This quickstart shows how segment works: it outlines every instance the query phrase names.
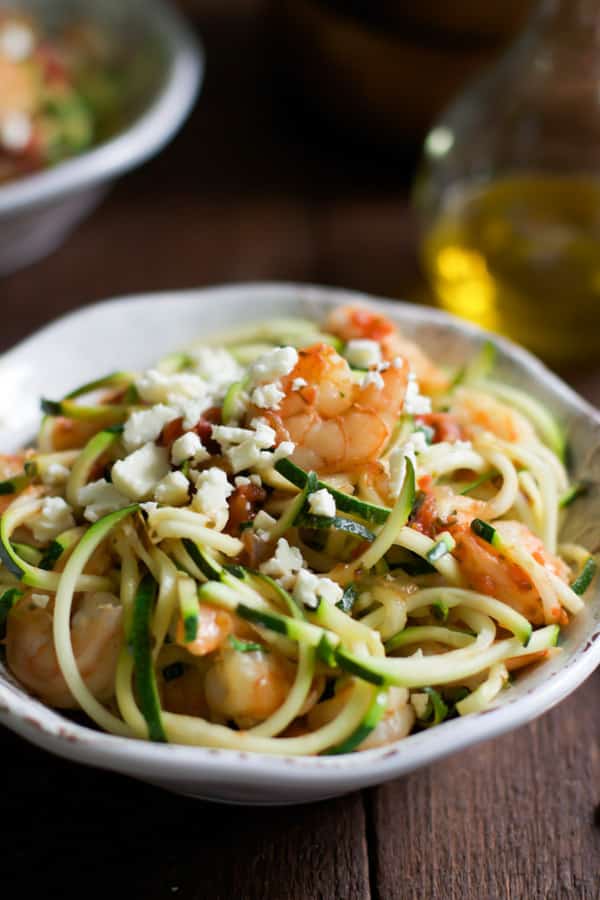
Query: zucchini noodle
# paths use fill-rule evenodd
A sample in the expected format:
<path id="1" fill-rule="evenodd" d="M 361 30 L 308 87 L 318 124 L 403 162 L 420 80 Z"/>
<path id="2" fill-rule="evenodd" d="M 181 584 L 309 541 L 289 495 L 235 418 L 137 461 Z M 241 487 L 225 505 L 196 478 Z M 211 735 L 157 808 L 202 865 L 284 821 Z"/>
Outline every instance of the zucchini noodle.
<path id="1" fill-rule="evenodd" d="M 0 614 L 8 667 L 23 686 L 51 706 L 82 709 L 101 729 L 130 738 L 270 754 L 346 753 L 378 746 L 456 716 L 476 714 L 502 701 L 511 669 L 539 664 L 554 651 L 561 628 L 584 609 L 596 570 L 590 548 L 560 543 L 559 528 L 582 489 L 567 473 L 565 435 L 536 398 L 492 378 L 493 348 L 489 343 L 451 379 L 377 312 L 342 306 L 321 323 L 296 318 L 251 324 L 164 357 L 154 368 L 141 373 L 116 372 L 82 386 L 60 400 L 45 399 L 37 447 L 0 460 Z M 54 674 L 39 664 L 39 647 L 56 662 Z M 70 444 L 61 443 L 66 420 Z"/>

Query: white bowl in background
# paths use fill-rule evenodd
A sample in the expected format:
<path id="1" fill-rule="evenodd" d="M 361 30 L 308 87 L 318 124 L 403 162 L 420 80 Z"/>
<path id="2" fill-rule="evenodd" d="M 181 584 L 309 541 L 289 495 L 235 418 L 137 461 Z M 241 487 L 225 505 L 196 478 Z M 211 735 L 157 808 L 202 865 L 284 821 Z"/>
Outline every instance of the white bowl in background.
<path id="1" fill-rule="evenodd" d="M 537 717 L 573 692 L 600 662 L 600 591 L 597 587 L 584 610 L 563 634 L 562 653 L 529 672 L 522 672 L 514 684 L 484 713 L 456 719 L 383 748 L 343 756 L 289 757 L 151 743 L 104 734 L 73 722 L 29 696 L 0 664 L 0 722 L 35 744 L 74 761 L 111 769 L 189 795 L 225 802 L 256 804 L 285 804 L 319 800 L 396 778 L 463 748 L 515 728 Z M 122 298 L 90 306 L 59 319 L 16 346 L 0 360 L 0 453 L 14 450 L 31 438 L 39 422 L 38 397 L 58 398 L 77 385 L 116 368 L 143 368 L 170 350 L 184 347 L 202 333 L 274 315 L 300 315 L 321 318 L 331 307 L 344 302 L 369 302 L 381 309 L 429 351 L 437 361 L 457 365 L 475 351 L 488 336 L 483 331 L 431 308 L 379 300 L 340 290 L 303 285 L 267 283 L 232 286 Z M 546 405 L 568 429 L 575 477 L 580 472 L 594 484 L 590 493 L 575 504 L 565 523 L 565 535 L 596 551 L 600 546 L 600 415 L 525 350 L 494 336 L 499 352 L 499 376 L 526 389 Z"/>
<path id="2" fill-rule="evenodd" d="M 55 25 L 64 22 L 93 22 L 131 48 L 127 63 L 131 87 L 135 89 L 134 108 L 123 128 L 109 139 L 52 167 L 7 182 L 0 186 L 0 275 L 5 275 L 46 255 L 58 247 L 81 220 L 94 209 L 116 177 L 137 166 L 156 153 L 173 137 L 189 113 L 199 91 L 204 71 L 204 54 L 192 32 L 172 4 L 163 0 L 62 0 L 22 0 L 20 8 L 33 13 L 43 24 Z"/>

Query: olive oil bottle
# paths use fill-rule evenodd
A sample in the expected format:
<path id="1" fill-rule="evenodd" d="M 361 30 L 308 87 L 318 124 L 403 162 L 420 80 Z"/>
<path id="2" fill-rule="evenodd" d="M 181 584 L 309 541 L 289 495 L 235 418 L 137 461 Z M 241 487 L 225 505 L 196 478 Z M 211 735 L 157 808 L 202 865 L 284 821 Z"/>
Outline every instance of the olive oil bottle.
<path id="1" fill-rule="evenodd" d="M 421 258 L 438 303 L 448 311 L 506 335 L 527 346 L 553 364 L 600 362 L 600 6 L 596 0 L 546 0 L 536 11 L 528 29 L 495 67 L 460 97 L 426 137 L 424 162 L 414 194 L 422 229 Z"/>

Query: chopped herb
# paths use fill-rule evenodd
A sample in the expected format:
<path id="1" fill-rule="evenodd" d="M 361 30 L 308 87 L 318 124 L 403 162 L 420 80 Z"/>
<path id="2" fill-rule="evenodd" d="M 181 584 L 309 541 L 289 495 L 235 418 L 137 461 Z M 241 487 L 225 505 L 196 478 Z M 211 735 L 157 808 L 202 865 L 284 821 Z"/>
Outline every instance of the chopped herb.
<path id="1" fill-rule="evenodd" d="M 427 687 L 422 690 L 428 695 L 429 699 L 425 717 L 419 721 L 421 726 L 427 728 L 440 724 L 443 720 L 447 718 L 449 710 L 440 693 L 431 687 Z"/>
<path id="2" fill-rule="evenodd" d="M 570 585 L 571 589 L 578 595 L 583 595 L 591 584 L 597 569 L 597 564 L 591 555 L 586 561 L 579 575 Z"/>
<path id="3" fill-rule="evenodd" d="M 246 641 L 238 639 L 234 634 L 230 634 L 228 640 L 234 650 L 241 652 L 250 652 L 261 651 L 266 652 L 264 647 L 260 643 Z"/>
<path id="4" fill-rule="evenodd" d="M 449 608 L 447 604 L 442 600 L 438 600 L 433 603 L 431 607 L 433 615 L 440 621 L 445 622 L 447 621 L 449 612 Z"/>

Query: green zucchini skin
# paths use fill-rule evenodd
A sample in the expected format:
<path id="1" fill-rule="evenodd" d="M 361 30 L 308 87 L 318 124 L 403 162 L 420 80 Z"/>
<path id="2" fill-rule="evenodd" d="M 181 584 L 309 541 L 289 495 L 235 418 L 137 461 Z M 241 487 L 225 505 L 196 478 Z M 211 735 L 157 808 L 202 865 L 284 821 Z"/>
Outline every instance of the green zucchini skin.
<path id="1" fill-rule="evenodd" d="M 26 473 L 22 473 L 0 482 L 0 496 L 10 495 L 19 493 L 21 491 L 31 483 L 32 477 Z"/>
<path id="2" fill-rule="evenodd" d="M 325 489 L 334 497 L 337 509 L 354 515 L 368 522 L 372 522 L 376 524 L 383 524 L 388 518 L 391 510 L 361 500 L 337 490 L 323 481 L 318 479 L 316 489 Z M 278 461 L 275 466 L 276 470 L 284 477 L 299 488 L 304 488 L 308 476 L 307 472 L 287 458 Z"/>
<path id="3" fill-rule="evenodd" d="M 331 517 L 327 517 L 308 514 L 302 514 L 296 519 L 295 524 L 301 527 L 312 529 L 342 531 L 363 540 L 371 542 L 375 541 L 375 534 L 359 522 L 339 516 Z"/>
<path id="4" fill-rule="evenodd" d="M 150 631 L 150 622 L 158 587 L 156 582 L 151 575 L 147 574 L 140 583 L 134 601 L 133 619 L 131 628 L 130 643 L 134 658 L 135 682 L 141 710 L 147 725 L 150 740 L 163 743 L 167 740 L 162 722 L 159 698 L 152 658 Z"/>
<path id="5" fill-rule="evenodd" d="M 591 555 L 586 561 L 580 574 L 570 585 L 571 589 L 579 596 L 583 595 L 589 587 L 597 571 L 597 563 Z"/>
<path id="6" fill-rule="evenodd" d="M 383 717 L 387 708 L 388 702 L 388 694 L 386 690 L 376 691 L 373 701 L 369 707 L 362 721 L 352 734 L 344 741 L 336 746 L 327 750 L 323 755 L 335 755 L 352 752 L 372 733 Z"/>

